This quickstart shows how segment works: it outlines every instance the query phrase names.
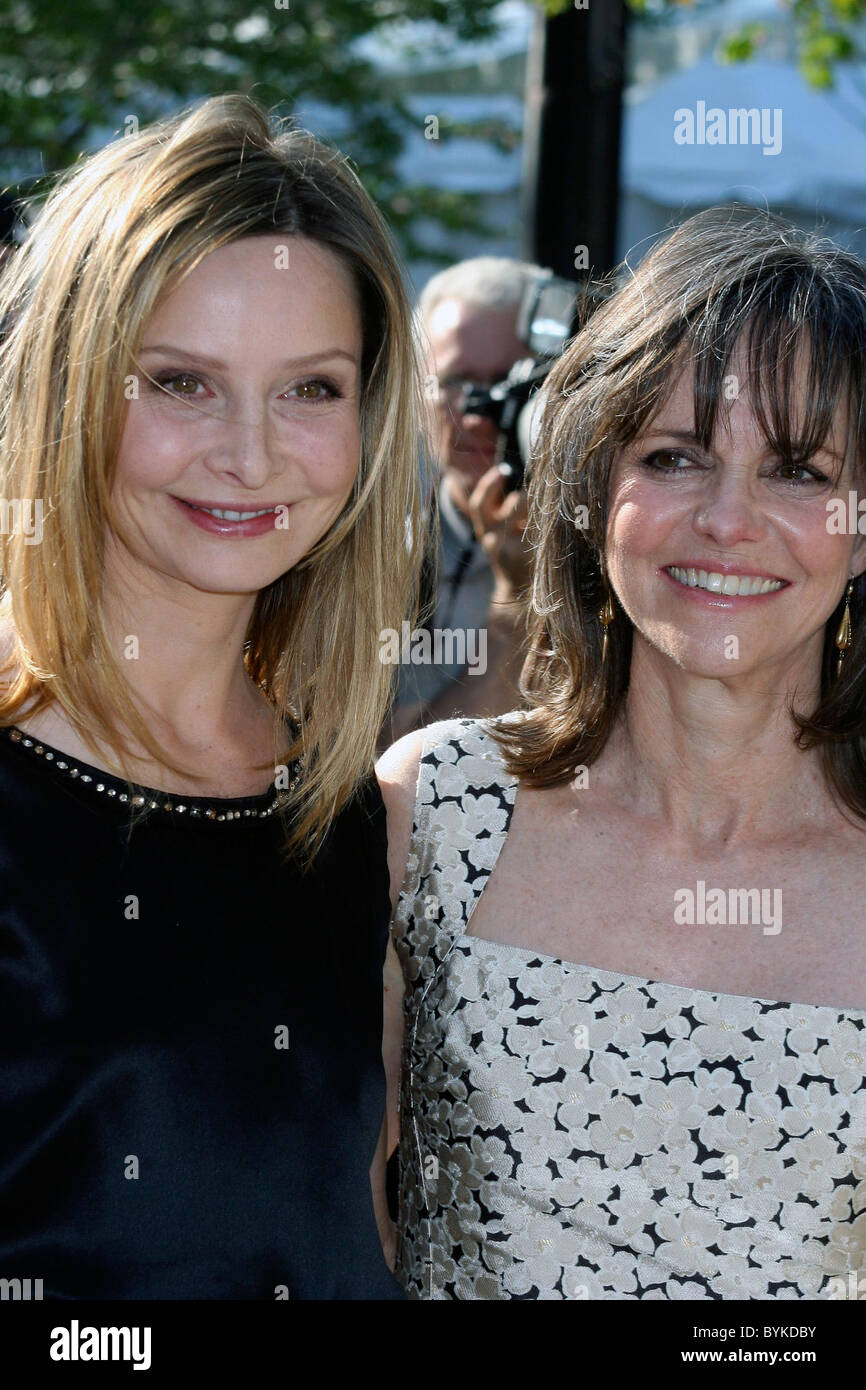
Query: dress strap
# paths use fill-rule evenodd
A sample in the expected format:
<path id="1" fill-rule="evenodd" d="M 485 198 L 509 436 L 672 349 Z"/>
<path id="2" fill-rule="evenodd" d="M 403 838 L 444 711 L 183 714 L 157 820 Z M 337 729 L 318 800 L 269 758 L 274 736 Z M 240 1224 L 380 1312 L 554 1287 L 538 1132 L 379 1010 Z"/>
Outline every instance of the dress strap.
<path id="1" fill-rule="evenodd" d="M 414 988 L 422 981 L 429 982 L 456 941 L 463 935 L 474 907 L 498 859 L 508 831 L 519 781 L 506 771 L 499 746 L 481 720 L 464 718 L 438 722 L 426 728 L 420 761 L 407 870 L 394 919 L 394 940 L 407 980 Z"/>

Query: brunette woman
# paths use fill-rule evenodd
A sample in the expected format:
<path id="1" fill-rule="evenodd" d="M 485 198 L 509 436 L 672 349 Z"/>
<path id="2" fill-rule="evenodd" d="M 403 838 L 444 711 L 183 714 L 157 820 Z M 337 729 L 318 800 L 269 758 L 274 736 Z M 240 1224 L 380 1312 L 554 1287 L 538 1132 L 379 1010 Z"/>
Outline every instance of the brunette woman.
<path id="1" fill-rule="evenodd" d="M 397 956 L 389 997 L 405 993 L 398 1274 L 413 1299 L 804 1299 L 836 1296 L 834 1280 L 864 1269 L 863 1164 L 866 1151 L 866 623 L 864 613 L 866 542 L 856 519 L 866 471 L 866 268 L 851 254 L 765 214 L 734 206 L 693 216 L 652 252 L 572 342 L 550 378 L 529 502 L 536 549 L 525 715 L 439 723 L 394 745 L 380 767 L 389 812 Z"/>

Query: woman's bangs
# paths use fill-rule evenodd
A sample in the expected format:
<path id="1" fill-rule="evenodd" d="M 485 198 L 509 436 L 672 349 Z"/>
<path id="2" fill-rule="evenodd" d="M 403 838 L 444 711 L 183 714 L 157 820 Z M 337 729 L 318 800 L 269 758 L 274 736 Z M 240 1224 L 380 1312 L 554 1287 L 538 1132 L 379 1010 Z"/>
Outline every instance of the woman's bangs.
<path id="1" fill-rule="evenodd" d="M 759 427 L 773 453 L 785 463 L 802 464 L 830 442 L 840 402 L 861 399 L 866 386 L 866 333 L 840 333 L 838 306 L 823 304 L 823 296 L 807 292 L 793 281 L 787 286 L 773 285 L 765 303 L 754 305 L 744 322 L 742 292 L 730 296 L 701 319 L 690 339 L 694 368 L 695 432 L 705 448 L 710 448 L 720 412 L 745 391 Z M 743 381 L 735 368 L 748 374 Z M 866 317 L 857 328 L 866 329 Z"/>

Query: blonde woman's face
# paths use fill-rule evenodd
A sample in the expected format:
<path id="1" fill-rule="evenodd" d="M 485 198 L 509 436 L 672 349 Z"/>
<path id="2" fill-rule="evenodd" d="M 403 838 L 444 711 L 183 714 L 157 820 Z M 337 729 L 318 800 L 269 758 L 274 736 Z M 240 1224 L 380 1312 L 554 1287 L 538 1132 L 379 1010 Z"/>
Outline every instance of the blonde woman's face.
<path id="1" fill-rule="evenodd" d="M 866 564 L 865 538 L 836 532 L 829 521 L 828 503 L 856 486 L 845 452 L 846 422 L 841 408 L 825 448 L 796 466 L 775 456 L 758 425 L 751 405 L 747 366 L 735 359 L 729 380 L 739 382 L 739 394 L 719 409 L 715 438 L 707 451 L 695 437 L 692 371 L 684 373 L 667 403 L 633 443 L 619 454 L 612 470 L 606 555 L 609 578 L 640 639 L 690 673 L 726 679 L 775 666 L 796 683 L 814 681 L 820 668 L 825 625 L 836 609 L 850 575 L 860 573 Z"/>
<path id="2" fill-rule="evenodd" d="M 112 495 L 125 545 L 111 539 L 107 556 L 127 572 L 143 570 L 207 592 L 253 595 L 293 567 L 327 531 L 350 497 L 360 460 L 360 370 L 363 329 L 350 272 L 330 250 L 304 237 L 274 235 L 245 238 L 212 252 L 158 306 L 144 332 L 139 358 L 143 371 L 134 377 L 112 484 Z"/>

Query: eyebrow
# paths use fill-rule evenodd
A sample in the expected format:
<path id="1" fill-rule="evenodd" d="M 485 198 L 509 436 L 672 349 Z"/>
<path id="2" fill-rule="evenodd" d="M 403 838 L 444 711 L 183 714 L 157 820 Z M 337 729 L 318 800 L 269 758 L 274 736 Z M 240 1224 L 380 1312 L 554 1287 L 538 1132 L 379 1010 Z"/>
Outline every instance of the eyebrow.
<path id="1" fill-rule="evenodd" d="M 685 442 L 700 443 L 699 437 L 694 431 L 670 429 L 653 429 L 646 432 L 645 438 L 660 437 L 669 437 L 681 440 Z M 814 452 L 812 456 L 823 453 L 837 460 L 840 464 L 844 465 L 846 457 L 825 445 L 820 445 Z"/>
<path id="2" fill-rule="evenodd" d="M 143 345 L 140 353 L 158 353 L 186 358 L 212 367 L 219 370 L 228 370 L 227 364 L 219 359 L 214 358 L 190 348 L 167 344 Z M 359 360 L 357 356 L 341 348 L 334 347 L 302 356 L 286 359 L 278 365 L 283 366 L 303 367 L 334 358 L 343 358 L 356 366 Z"/>

